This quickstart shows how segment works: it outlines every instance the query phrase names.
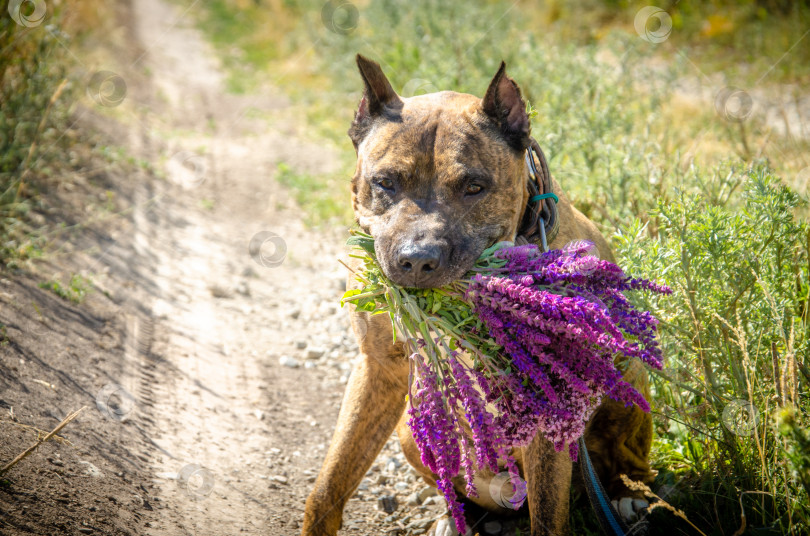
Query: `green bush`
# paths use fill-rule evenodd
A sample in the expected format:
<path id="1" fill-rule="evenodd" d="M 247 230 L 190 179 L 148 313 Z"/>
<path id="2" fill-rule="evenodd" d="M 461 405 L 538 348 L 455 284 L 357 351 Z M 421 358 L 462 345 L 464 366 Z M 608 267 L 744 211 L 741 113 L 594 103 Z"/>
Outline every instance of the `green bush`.
<path id="1" fill-rule="evenodd" d="M 696 475 L 695 494 L 683 498 L 687 512 L 702 511 L 716 528 L 738 526 L 741 507 L 745 509 L 748 525 L 774 525 L 786 534 L 801 534 L 810 529 L 810 495 L 795 473 L 807 470 L 807 438 L 792 432 L 810 426 L 810 391 L 808 387 L 808 273 L 810 228 L 793 215 L 804 202 L 777 179 L 763 163 L 741 170 L 732 170 L 717 186 L 719 190 L 742 186 L 739 206 L 713 203 L 696 194 L 681 193 L 670 203 L 661 202 L 653 215 L 656 233 L 637 220 L 618 234 L 618 249 L 628 271 L 664 282 L 674 290 L 672 296 L 645 303 L 660 319 L 661 340 L 668 363 L 654 381 L 654 397 L 659 414 L 658 451 L 682 477 Z M 783 420 L 782 433 L 776 426 L 775 414 L 782 408 L 793 408 L 791 420 Z M 700 493 L 712 493 L 716 514 L 698 504 L 706 499 Z"/>

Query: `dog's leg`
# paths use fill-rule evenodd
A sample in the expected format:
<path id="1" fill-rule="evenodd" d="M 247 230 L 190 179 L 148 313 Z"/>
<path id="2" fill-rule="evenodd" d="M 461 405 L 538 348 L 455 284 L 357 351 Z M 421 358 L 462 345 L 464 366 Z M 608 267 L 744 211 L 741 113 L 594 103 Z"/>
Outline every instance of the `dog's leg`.
<path id="1" fill-rule="evenodd" d="M 387 315 L 354 316 L 355 333 L 365 335 L 359 338 L 362 360 L 352 373 L 343 400 L 335 432 L 322 468 L 306 504 L 302 534 L 306 536 L 334 536 L 341 526 L 343 508 L 391 434 L 404 410 L 408 379 L 408 362 L 400 348 L 393 345 L 390 321 Z M 358 330 L 358 323 L 364 327 Z"/>
<path id="2" fill-rule="evenodd" d="M 572 464 L 568 450 L 556 452 L 552 443 L 538 433 L 530 444 L 523 450 L 523 467 L 527 485 L 527 498 L 531 521 L 531 536 L 563 536 L 568 534 L 568 526 L 570 491 Z"/>

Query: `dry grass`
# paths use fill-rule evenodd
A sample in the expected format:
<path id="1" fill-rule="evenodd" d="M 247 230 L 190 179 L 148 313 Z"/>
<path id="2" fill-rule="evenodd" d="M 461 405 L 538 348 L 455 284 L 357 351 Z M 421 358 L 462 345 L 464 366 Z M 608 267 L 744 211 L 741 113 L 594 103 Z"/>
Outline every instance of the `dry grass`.
<path id="1" fill-rule="evenodd" d="M 34 452 L 39 446 L 57 436 L 58 433 L 66 426 L 80 415 L 87 407 L 85 406 L 71 413 L 67 416 L 50 432 L 38 438 L 36 442 L 0 469 L 0 476 L 6 473 L 21 461 Z"/>
<path id="2" fill-rule="evenodd" d="M 664 508 L 685 521 L 699 533 L 703 536 L 707 535 L 691 522 L 683 511 L 674 507 L 652 491 L 647 485 L 639 481 L 633 481 L 626 474 L 621 474 L 620 477 L 625 485 L 631 490 L 643 492 L 648 498 L 655 499 L 657 502 L 651 504 L 648 508 L 650 512 L 657 508 Z"/>

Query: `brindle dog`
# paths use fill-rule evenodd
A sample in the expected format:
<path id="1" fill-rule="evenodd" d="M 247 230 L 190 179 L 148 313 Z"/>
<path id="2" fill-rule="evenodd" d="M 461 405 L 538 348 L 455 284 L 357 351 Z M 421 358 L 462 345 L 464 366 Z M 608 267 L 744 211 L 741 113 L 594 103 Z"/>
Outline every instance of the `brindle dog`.
<path id="1" fill-rule="evenodd" d="M 483 98 L 447 91 L 406 98 L 397 95 L 378 64 L 359 55 L 356 60 L 366 88 L 349 132 L 358 156 L 352 184 L 352 202 L 359 228 L 375 237 L 377 257 L 388 278 L 407 287 L 439 287 L 463 276 L 484 249 L 497 241 L 514 240 L 528 202 L 526 152 L 530 138 L 530 123 L 518 85 L 506 75 L 503 62 Z M 346 389 L 332 443 L 306 506 L 302 535 L 335 535 L 341 526 L 343 508 L 395 428 L 406 457 L 427 482 L 435 485 L 434 475 L 424 467 L 405 418 L 409 373 L 408 358 L 401 344 L 392 343 L 392 327 L 387 315 L 354 314 L 352 321 L 362 355 Z M 586 441 L 596 469 L 606 489 L 623 516 L 629 519 L 648 504 L 621 483 L 620 474 L 649 483 L 654 477 L 647 460 L 652 438 L 651 417 L 639 409 L 608 400 L 601 405 L 587 426 Z M 572 466 L 567 449 L 559 453 L 539 434 L 530 445 L 514 452 L 527 484 L 527 503 L 532 535 L 560 535 L 568 533 L 569 501 Z M 606 241 L 594 225 L 560 193 L 558 207 L 560 231 L 549 247 L 558 248 L 575 239 L 592 240 L 603 258 L 613 259 Z M 475 477 L 480 497 L 464 499 L 496 513 L 509 513 L 488 492 L 492 473 L 482 472 Z M 624 376 L 646 396 L 650 394 L 645 370 L 637 363 L 631 363 Z M 431 534 L 450 535 L 457 533 L 447 516 L 432 526 Z M 462 477 L 455 482 L 459 496 L 465 495 Z M 555 181 L 554 192 L 561 192 Z"/>

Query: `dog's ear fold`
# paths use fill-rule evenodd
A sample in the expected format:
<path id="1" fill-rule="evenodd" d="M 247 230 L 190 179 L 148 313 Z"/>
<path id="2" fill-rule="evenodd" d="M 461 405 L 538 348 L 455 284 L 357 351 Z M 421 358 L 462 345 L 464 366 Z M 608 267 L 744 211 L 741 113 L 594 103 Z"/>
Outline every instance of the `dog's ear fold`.
<path id="1" fill-rule="evenodd" d="M 525 104 L 518 86 L 506 73 L 505 64 L 502 60 L 498 71 L 492 80 L 482 101 L 482 107 L 484 112 L 498 123 L 501 131 L 509 145 L 519 150 L 525 150 L 529 145 L 530 123 Z"/>

